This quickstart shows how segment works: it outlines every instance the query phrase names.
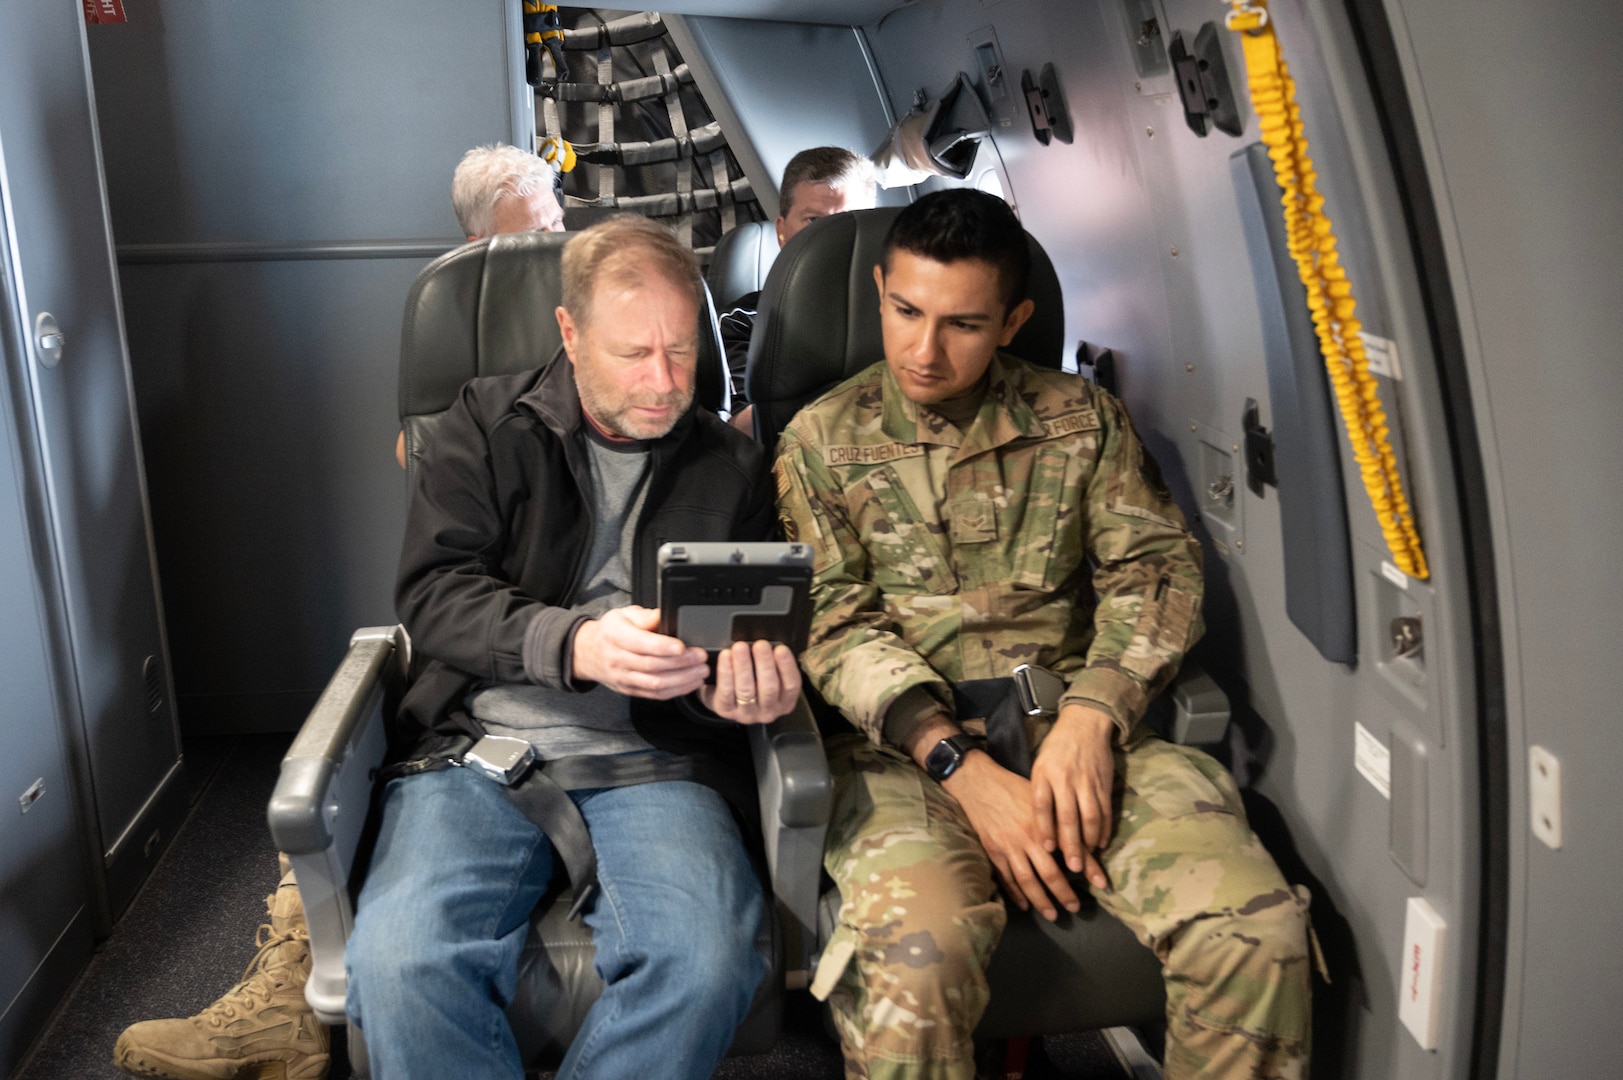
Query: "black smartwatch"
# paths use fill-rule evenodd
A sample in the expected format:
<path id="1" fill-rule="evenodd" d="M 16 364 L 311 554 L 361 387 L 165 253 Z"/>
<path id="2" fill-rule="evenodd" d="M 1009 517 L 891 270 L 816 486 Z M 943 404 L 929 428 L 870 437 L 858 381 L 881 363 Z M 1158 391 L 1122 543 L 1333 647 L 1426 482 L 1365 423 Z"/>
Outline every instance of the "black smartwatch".
<path id="1" fill-rule="evenodd" d="M 931 778 L 939 783 L 945 780 L 958 770 L 968 752 L 979 747 L 979 741 L 968 735 L 960 733 L 943 739 L 932 748 L 925 759 L 925 770 Z"/>

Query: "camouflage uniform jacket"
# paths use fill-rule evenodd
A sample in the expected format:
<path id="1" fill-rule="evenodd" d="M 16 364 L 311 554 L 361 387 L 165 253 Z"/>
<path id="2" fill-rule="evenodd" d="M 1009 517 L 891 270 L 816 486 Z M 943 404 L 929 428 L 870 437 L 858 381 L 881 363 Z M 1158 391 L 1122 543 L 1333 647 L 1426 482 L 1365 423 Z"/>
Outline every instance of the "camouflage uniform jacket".
<path id="1" fill-rule="evenodd" d="M 1122 743 L 1134 742 L 1147 704 L 1169 681 L 1200 630 L 1201 552 L 1118 401 L 1078 376 L 1040 368 L 1000 352 L 991 363 L 986 395 L 966 431 L 904 397 L 885 363 L 874 364 L 803 409 L 783 433 L 775 466 L 781 519 L 787 535 L 815 548 L 814 623 L 802 666 L 823 696 L 877 743 L 888 707 L 910 688 L 921 685 L 945 706 L 952 701 L 951 682 L 1009 676 L 1021 662 L 1046 667 L 1068 678 L 1064 702 L 1092 703 L 1114 717 Z"/>

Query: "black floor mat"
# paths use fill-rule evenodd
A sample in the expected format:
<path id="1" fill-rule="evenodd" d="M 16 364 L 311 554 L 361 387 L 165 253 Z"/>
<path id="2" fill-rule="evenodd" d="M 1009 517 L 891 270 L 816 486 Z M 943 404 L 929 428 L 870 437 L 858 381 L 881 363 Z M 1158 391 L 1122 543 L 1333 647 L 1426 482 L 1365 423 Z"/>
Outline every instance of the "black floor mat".
<path id="1" fill-rule="evenodd" d="M 142 1019 L 189 1015 L 202 1009 L 238 980 L 255 953 L 255 928 L 267 919 L 264 901 L 278 880 L 276 853 L 265 823 L 265 810 L 290 734 L 187 741 L 186 751 L 192 782 L 205 784 L 193 812 L 110 937 L 101 946 L 16 1080 L 87 1080 L 126 1076 L 112 1065 L 112 1047 L 123 1027 Z"/>

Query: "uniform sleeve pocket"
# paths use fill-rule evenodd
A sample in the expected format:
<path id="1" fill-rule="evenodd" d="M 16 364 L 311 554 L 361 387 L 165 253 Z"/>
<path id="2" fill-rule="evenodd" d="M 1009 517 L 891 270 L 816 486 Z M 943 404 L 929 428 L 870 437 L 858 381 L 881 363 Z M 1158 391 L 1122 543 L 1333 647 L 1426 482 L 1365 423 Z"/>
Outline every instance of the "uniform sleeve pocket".
<path id="1" fill-rule="evenodd" d="M 1110 473 L 1106 494 L 1108 510 L 1112 513 L 1136 518 L 1160 526 L 1182 532 L 1184 528 L 1182 517 L 1164 481 L 1158 465 L 1137 437 L 1125 437 L 1126 460 Z M 1124 437 L 1132 434 L 1129 428 Z"/>
<path id="2" fill-rule="evenodd" d="M 1153 688 L 1163 675 L 1170 677 L 1168 669 L 1181 658 L 1189 646 L 1196 615 L 1196 599 L 1189 592 L 1171 585 L 1164 577 L 1157 588 L 1158 595 L 1145 601 L 1127 649 L 1120 660 L 1122 667 L 1146 680 Z"/>

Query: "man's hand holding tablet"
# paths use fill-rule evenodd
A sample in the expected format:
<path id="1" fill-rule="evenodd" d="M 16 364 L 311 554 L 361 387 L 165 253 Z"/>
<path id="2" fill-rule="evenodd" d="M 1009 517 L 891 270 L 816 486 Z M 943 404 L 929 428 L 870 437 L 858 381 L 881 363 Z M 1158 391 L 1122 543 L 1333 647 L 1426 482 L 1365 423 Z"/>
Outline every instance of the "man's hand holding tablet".
<path id="1" fill-rule="evenodd" d="M 714 684 L 699 689 L 700 701 L 718 716 L 741 723 L 768 723 L 792 710 L 802 690 L 796 652 L 805 647 L 810 619 L 811 550 L 804 544 L 760 542 L 748 543 L 706 543 L 667 543 L 660 550 L 660 631 L 714 658 Z"/>

